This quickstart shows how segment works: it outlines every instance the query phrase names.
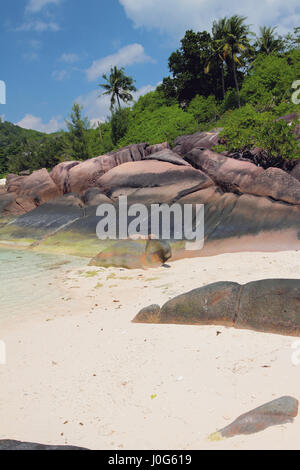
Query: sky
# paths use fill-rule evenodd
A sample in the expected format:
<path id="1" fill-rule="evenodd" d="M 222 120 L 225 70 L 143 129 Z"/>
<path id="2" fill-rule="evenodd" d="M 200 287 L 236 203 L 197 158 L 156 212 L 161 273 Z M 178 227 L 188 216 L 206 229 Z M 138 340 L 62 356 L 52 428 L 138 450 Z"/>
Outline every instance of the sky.
<path id="1" fill-rule="evenodd" d="M 253 31 L 258 31 L 258 25 L 277 26 L 282 35 L 300 25 L 300 0 L 204 0 L 1 0 L 0 13 L 0 79 L 6 83 L 6 104 L 0 104 L 0 117 L 23 127 L 49 133 L 64 128 L 74 102 L 79 102 L 84 108 L 84 114 L 90 119 L 92 124 L 105 120 L 109 113 L 109 97 L 99 97 L 101 90 L 98 85 L 103 82 L 102 74 L 108 72 L 112 66 L 124 67 L 127 74 L 136 80 L 137 92 L 134 99 L 152 90 L 168 75 L 168 56 L 180 46 L 180 41 L 187 29 L 210 30 L 212 20 L 238 13 L 247 17 Z"/>

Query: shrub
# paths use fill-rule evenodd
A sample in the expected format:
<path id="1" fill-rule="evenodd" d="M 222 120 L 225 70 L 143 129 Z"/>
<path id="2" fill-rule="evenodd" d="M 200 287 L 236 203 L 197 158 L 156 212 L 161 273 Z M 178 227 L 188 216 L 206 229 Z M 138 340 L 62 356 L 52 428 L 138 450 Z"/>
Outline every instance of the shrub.
<path id="1" fill-rule="evenodd" d="M 258 56 L 253 65 L 252 69 L 244 80 L 241 91 L 241 99 L 243 103 L 249 103 L 255 106 L 257 110 L 263 111 L 274 106 L 278 105 L 283 101 L 291 99 L 292 89 L 291 87 L 294 80 L 300 78 L 300 51 L 294 50 L 287 55 L 282 57 L 276 55 Z"/>
<path id="2" fill-rule="evenodd" d="M 135 105 L 130 113 L 128 129 L 124 137 L 118 142 L 118 146 L 121 147 L 131 144 L 143 142 L 148 142 L 151 144 L 159 143 L 167 140 L 171 144 L 173 143 L 174 139 L 180 135 L 193 133 L 198 130 L 198 126 L 193 116 L 189 113 L 185 112 L 177 105 L 171 106 L 162 106 L 154 110 L 149 110 L 145 108 L 144 112 L 137 112 Z"/>
<path id="3" fill-rule="evenodd" d="M 204 96 L 196 95 L 190 103 L 188 107 L 188 111 L 194 118 L 198 124 L 203 123 L 209 123 L 216 120 L 218 116 L 217 104 L 216 100 L 214 96 L 210 96 L 206 99 Z"/>
<path id="4" fill-rule="evenodd" d="M 294 133 L 295 123 L 291 125 L 282 120 L 277 121 L 273 114 L 268 112 L 258 113 L 252 105 L 247 105 L 239 109 L 227 114 L 223 130 L 220 135 L 226 142 L 223 147 L 218 146 L 217 150 L 221 151 L 225 149 L 230 152 L 242 152 L 257 147 L 264 149 L 272 157 L 281 157 L 285 159 L 294 159 L 300 157 L 300 150 L 298 142 Z"/>

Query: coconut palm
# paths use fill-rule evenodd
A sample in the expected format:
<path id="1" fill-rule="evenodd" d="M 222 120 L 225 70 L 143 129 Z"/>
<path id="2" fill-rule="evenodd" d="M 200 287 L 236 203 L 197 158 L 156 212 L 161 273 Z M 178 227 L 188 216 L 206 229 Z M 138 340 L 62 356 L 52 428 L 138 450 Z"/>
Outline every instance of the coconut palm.
<path id="1" fill-rule="evenodd" d="M 257 53 L 260 53 L 268 55 L 275 52 L 278 52 L 283 49 L 284 45 L 282 38 L 277 36 L 275 32 L 278 27 L 268 27 L 264 26 L 260 28 L 260 34 L 256 40 L 255 45 L 257 49 Z"/>
<path id="2" fill-rule="evenodd" d="M 211 49 L 211 56 L 204 72 L 209 73 L 210 66 L 212 61 L 217 61 L 220 65 L 222 84 L 223 100 L 225 97 L 225 81 L 224 64 L 225 60 L 224 55 L 224 51 L 226 35 L 227 21 L 228 21 L 226 17 L 213 22 L 212 31 L 212 41 L 210 49 Z"/>
<path id="3" fill-rule="evenodd" d="M 242 54 L 250 51 L 251 47 L 249 37 L 251 33 L 248 25 L 245 24 L 246 17 L 243 17 L 238 15 L 234 15 L 226 21 L 225 36 L 225 43 L 223 49 L 224 58 L 228 60 L 229 59 L 232 66 L 238 102 L 238 107 L 241 108 L 239 88 L 237 73 L 237 67 L 243 65 Z"/>
<path id="4" fill-rule="evenodd" d="M 136 87 L 134 86 L 134 82 L 133 78 L 125 75 L 124 68 L 118 69 L 115 65 L 110 71 L 110 75 L 103 74 L 103 78 L 108 83 L 99 84 L 105 91 L 99 96 L 107 95 L 111 95 L 111 111 L 113 112 L 116 101 L 117 101 L 119 109 L 121 108 L 121 101 L 127 103 L 133 100 L 132 92 L 136 91 Z"/>

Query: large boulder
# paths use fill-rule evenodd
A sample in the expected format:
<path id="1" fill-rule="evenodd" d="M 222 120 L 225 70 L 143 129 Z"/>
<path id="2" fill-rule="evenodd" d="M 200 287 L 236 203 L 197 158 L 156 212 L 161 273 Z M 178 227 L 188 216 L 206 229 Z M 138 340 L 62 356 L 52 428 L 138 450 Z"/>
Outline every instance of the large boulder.
<path id="1" fill-rule="evenodd" d="M 170 147 L 168 143 L 166 142 L 162 143 L 147 146 L 145 150 L 145 156 L 148 156 L 155 153 L 160 152 L 167 149 L 170 149 Z"/>
<path id="2" fill-rule="evenodd" d="M 291 176 L 299 181 L 300 181 L 300 160 L 295 166 L 291 172 L 290 174 Z M 300 139 L 300 134 L 299 137 Z"/>
<path id="3" fill-rule="evenodd" d="M 184 195 L 213 185 L 213 181 L 206 175 L 202 172 L 193 168 L 155 160 L 156 161 L 144 161 L 128 163 L 113 169 L 100 178 L 98 182 L 102 191 L 110 197 L 115 198 L 121 195 L 129 195 L 140 189 L 155 188 L 156 193 L 159 195 L 161 188 L 167 190 L 169 195 L 169 202 L 176 200 Z"/>
<path id="4" fill-rule="evenodd" d="M 291 175 L 278 168 L 269 168 L 265 170 L 249 162 L 241 161 L 213 152 L 209 150 L 202 151 L 198 149 L 194 149 L 185 157 L 195 168 L 199 168 L 220 186 L 224 191 L 246 193 L 261 196 L 269 197 L 273 199 L 286 202 L 292 204 L 300 204 L 300 182 Z"/>
<path id="5" fill-rule="evenodd" d="M 93 187 L 98 187 L 99 178 L 114 167 L 121 165 L 127 162 L 138 161 L 143 158 L 147 144 L 139 144 L 127 147 L 110 154 L 104 155 L 84 161 L 68 170 L 67 175 L 62 175 L 63 180 L 59 184 L 64 186 L 64 192 L 76 192 L 80 194 Z M 56 172 L 56 168 L 52 171 Z"/>
<path id="6" fill-rule="evenodd" d="M 16 192 L 20 189 L 23 179 L 24 181 L 25 176 L 21 176 L 14 174 L 8 174 L 6 178 L 6 188 L 7 192 L 12 193 Z"/>
<path id="7" fill-rule="evenodd" d="M 46 169 L 42 169 L 33 172 L 30 176 L 24 176 L 8 175 L 7 180 L 7 190 L 9 193 L 14 192 L 19 197 L 24 197 L 32 199 L 36 206 L 40 205 L 50 200 L 60 196 L 61 192 L 58 187 L 54 182 Z"/>
<path id="8" fill-rule="evenodd" d="M 278 168 L 269 168 L 263 172 L 255 179 L 254 183 L 249 192 L 250 192 L 259 196 L 267 196 L 272 198 L 276 200 L 280 200 L 292 204 L 300 204 L 300 182 L 295 178 L 289 174 L 282 170 Z"/>
<path id="9" fill-rule="evenodd" d="M 143 159 L 152 159 L 154 154 L 158 154 L 158 158 L 167 161 L 173 157 L 174 162 L 185 165 L 186 163 L 176 155 L 171 152 L 167 143 L 158 144 L 150 146 L 146 143 L 135 144 L 110 153 L 106 155 L 102 155 L 82 162 L 75 161 L 71 162 L 63 162 L 54 167 L 50 174 L 51 177 L 62 193 L 76 192 L 80 194 L 98 185 L 98 178 L 113 168 L 128 162 L 139 161 Z M 13 184 L 13 178 L 17 175 L 11 177 Z"/>
<path id="10" fill-rule="evenodd" d="M 111 266 L 129 269 L 141 269 L 149 267 L 158 267 L 165 263 L 171 256 L 171 249 L 168 243 L 158 240 L 122 240 L 118 241 L 111 241 L 106 249 L 102 251 L 90 262 L 90 266 L 107 267 L 111 267 Z"/>
<path id="11" fill-rule="evenodd" d="M 220 282 L 191 291 L 187 294 L 183 294 L 167 302 L 161 309 L 159 313 L 159 323 L 194 324 L 211 324 L 233 326 L 235 317 L 237 299 L 241 289 L 240 285 L 236 283 L 226 282 Z M 146 311 L 144 308 L 141 313 L 134 319 L 134 322 L 140 322 L 142 317 L 144 323 L 149 322 L 145 315 Z M 150 319 L 153 323 L 153 313 L 151 307 L 151 315 Z"/>
<path id="12" fill-rule="evenodd" d="M 63 194 L 67 193 L 67 186 L 69 171 L 73 168 L 81 163 L 82 162 L 76 161 L 71 161 L 67 162 L 63 162 L 59 164 L 54 167 L 50 174 L 50 176 Z"/>
<path id="13" fill-rule="evenodd" d="M 0 195 L 0 217 L 13 217 L 21 215 L 31 211 L 35 209 L 36 205 L 32 199 L 28 197 L 19 196 L 15 193 L 4 193 Z"/>
<path id="14" fill-rule="evenodd" d="M 196 148 L 201 150 L 210 149 L 219 143 L 219 134 L 220 130 L 216 130 L 209 132 L 200 132 L 190 135 L 181 136 L 174 140 L 174 144 L 173 151 L 179 155 L 184 156 L 188 153 L 193 149 Z"/>
<path id="15" fill-rule="evenodd" d="M 103 175 L 107 171 L 114 167 L 114 159 L 110 156 L 104 155 L 102 156 L 87 160 L 72 168 L 68 173 L 68 177 L 64 182 L 65 192 L 76 192 L 82 194 L 89 189 L 97 186 L 99 177 Z"/>
<path id="16" fill-rule="evenodd" d="M 240 297 L 239 307 L 236 318 L 235 327 L 244 329 L 245 328 L 257 331 L 266 331 L 266 332 L 300 336 L 300 280 L 292 279 L 268 279 L 261 281 L 257 281 L 246 284 L 243 288 Z"/>
<path id="17" fill-rule="evenodd" d="M 129 194 L 128 204 L 142 203 L 148 206 L 150 202 L 158 204 L 164 202 L 169 204 L 176 199 L 178 204 L 204 204 L 205 220 L 205 240 L 204 247 L 188 249 L 184 241 L 172 241 L 172 226 L 171 233 L 172 260 L 194 257 L 210 256 L 223 253 L 253 251 L 273 251 L 296 250 L 300 249 L 300 205 L 293 205 L 274 200 L 270 198 L 244 194 L 225 193 L 215 186 L 211 186 L 176 197 L 180 188 L 180 183 L 158 187 L 138 189 Z M 82 198 L 76 197 L 76 201 L 83 206 L 75 210 L 74 219 L 65 219 L 66 212 L 71 209 L 64 209 L 54 200 L 17 219 L 13 224 L 0 229 L 0 240 L 27 244 L 29 238 L 33 242 L 39 240 L 39 247 L 40 251 L 62 252 L 92 258 L 109 246 L 111 241 L 104 241 L 97 239 L 96 228 L 100 220 L 96 213 L 97 205 L 111 202 L 98 188 L 89 190 Z M 65 205 L 66 201 L 76 196 L 67 195 L 59 200 Z M 185 170 L 189 168 L 174 165 L 175 168 Z M 156 162 L 157 165 L 169 165 L 166 163 Z M 113 205 L 118 211 L 118 204 Z M 59 224 L 52 225 L 57 220 Z"/>
<path id="18" fill-rule="evenodd" d="M 264 171 L 263 169 L 249 162 L 246 162 L 233 159 L 209 150 L 203 151 L 199 149 L 194 149 L 187 154 L 186 159 L 189 162 L 196 168 L 200 169 L 225 190 L 233 192 L 237 191 L 244 192 L 250 192 L 253 184 L 258 175 Z"/>
<path id="19" fill-rule="evenodd" d="M 146 307 L 135 317 L 134 322 L 153 323 L 219 325 L 231 326 L 240 329 L 249 329 L 262 332 L 294 336 L 300 336 L 300 280 L 292 279 L 269 279 L 260 281 L 255 281 L 242 286 L 236 283 L 228 282 L 218 282 L 192 291 L 169 300 L 160 310 L 156 309 L 156 316 L 153 316 L 153 306 L 149 307 L 148 317 Z"/>
<path id="20" fill-rule="evenodd" d="M 157 152 L 146 155 L 143 159 L 146 160 L 153 160 L 162 161 L 178 165 L 189 166 L 190 166 L 190 164 L 177 154 L 168 149 L 164 149 Z"/>

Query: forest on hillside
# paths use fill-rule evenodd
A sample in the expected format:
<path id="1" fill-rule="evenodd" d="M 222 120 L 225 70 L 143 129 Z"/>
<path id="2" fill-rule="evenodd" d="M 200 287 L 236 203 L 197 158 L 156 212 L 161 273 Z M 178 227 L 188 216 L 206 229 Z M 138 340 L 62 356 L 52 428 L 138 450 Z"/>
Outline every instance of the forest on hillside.
<path id="1" fill-rule="evenodd" d="M 296 82 L 300 80 L 300 27 L 283 37 L 277 34 L 276 28 L 260 27 L 260 34 L 254 35 L 245 18 L 236 15 L 214 22 L 210 31 L 195 32 L 191 30 L 187 31 L 179 47 L 169 58 L 170 76 L 164 78 L 156 90 L 139 98 L 137 102 L 133 102 L 132 94 L 135 90 L 134 79 L 126 75 L 124 70 L 114 67 L 109 74 L 102 77 L 99 93 L 109 94 L 111 98 L 111 112 L 106 121 L 92 128 L 87 118 L 83 117 L 81 107 L 75 103 L 67 123 L 67 130 L 48 135 L 23 129 L 8 122 L 0 122 L 0 175 L 38 169 L 44 167 L 49 169 L 64 160 L 83 160 L 107 153 L 130 144 L 145 142 L 152 144 L 168 141 L 171 146 L 177 136 L 222 126 L 222 144 L 215 150 L 220 151 L 238 152 L 258 147 L 264 149 L 271 159 L 295 159 L 300 157 L 299 145 L 293 132 L 296 122 L 291 125 L 278 117 L 300 111 L 300 92 Z"/>

